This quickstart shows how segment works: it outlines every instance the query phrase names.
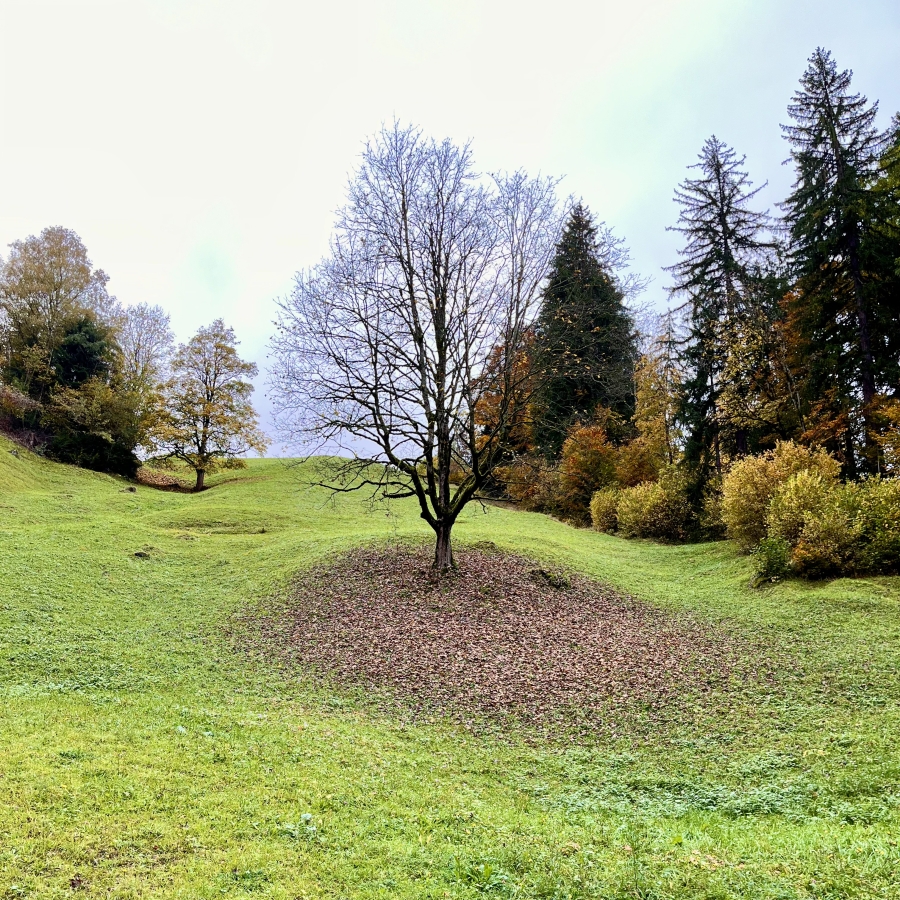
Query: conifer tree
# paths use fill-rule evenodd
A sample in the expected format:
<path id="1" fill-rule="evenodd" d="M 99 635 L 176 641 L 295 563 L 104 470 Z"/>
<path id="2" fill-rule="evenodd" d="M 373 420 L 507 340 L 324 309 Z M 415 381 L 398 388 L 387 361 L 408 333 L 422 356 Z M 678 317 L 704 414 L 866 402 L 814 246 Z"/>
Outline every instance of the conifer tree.
<path id="1" fill-rule="evenodd" d="M 671 229 L 685 236 L 685 244 L 679 252 L 682 260 L 667 269 L 674 276 L 673 295 L 686 298 L 679 308 L 689 331 L 680 353 L 685 371 L 679 417 L 685 429 L 685 461 L 695 468 L 700 486 L 712 472 L 721 473 L 723 451 L 720 402 L 722 374 L 728 360 L 723 350 L 723 334 L 734 331 L 740 320 L 761 300 L 758 285 L 766 254 L 773 244 L 764 238 L 770 222 L 767 214 L 750 208 L 761 187 L 755 188 L 743 168 L 745 157 L 738 158 L 734 150 L 714 136 L 706 141 L 693 168 L 699 170 L 699 178 L 686 179 L 675 193 L 675 200 L 681 208 L 678 224 Z M 746 432 L 738 428 L 732 452 L 742 453 L 747 451 Z"/>
<path id="2" fill-rule="evenodd" d="M 628 422 L 634 413 L 634 370 L 638 355 L 634 323 L 625 303 L 627 287 L 617 278 L 616 269 L 626 265 L 627 255 L 621 242 L 604 229 L 600 236 L 587 207 L 579 202 L 572 211 L 553 258 L 536 330 L 541 372 L 548 373 L 539 390 L 534 405 L 534 439 L 539 451 L 550 457 L 558 457 L 570 426 L 579 421 L 586 424 L 600 407 L 613 413 L 610 421 Z"/>
<path id="3" fill-rule="evenodd" d="M 886 388 L 889 370 L 896 365 L 896 313 L 896 299 L 880 289 L 890 261 L 884 246 L 887 206 L 874 189 L 889 136 L 876 127 L 877 103 L 870 103 L 864 95 L 851 93 L 852 71 L 839 71 L 829 51 L 816 49 L 787 110 L 794 124 L 782 126 L 796 167 L 796 179 L 791 194 L 783 205 L 790 236 L 790 257 L 801 288 L 795 294 L 793 314 L 809 357 L 806 368 L 805 393 L 811 403 L 830 395 L 833 419 L 845 422 L 842 442 L 846 472 L 854 476 L 860 467 L 873 472 L 877 467 L 877 448 L 870 419 L 877 393 Z"/>

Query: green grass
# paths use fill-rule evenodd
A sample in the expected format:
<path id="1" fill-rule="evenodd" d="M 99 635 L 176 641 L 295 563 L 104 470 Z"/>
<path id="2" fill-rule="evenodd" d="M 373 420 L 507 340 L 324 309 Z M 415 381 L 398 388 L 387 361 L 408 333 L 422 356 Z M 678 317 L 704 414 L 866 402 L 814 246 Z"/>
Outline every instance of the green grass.
<path id="1" fill-rule="evenodd" d="M 492 540 L 506 548 L 589 573 L 659 605 L 726 624 L 763 648 L 795 657 L 774 690 L 741 685 L 663 726 L 635 728 L 588 745 L 473 733 L 445 721 L 411 724 L 232 649 L 226 635 L 237 613 L 276 594 L 296 570 L 362 541 L 424 534 L 411 505 L 369 506 L 354 496 L 331 505 L 323 493 L 301 487 L 297 470 L 277 461 L 257 461 L 198 496 L 159 492 L 36 459 L 0 439 L 0 897 L 269 897 L 824 898 L 900 896 L 900 688 L 900 579 L 840 580 L 822 584 L 789 583 L 752 591 L 748 563 L 725 544 L 665 547 L 575 530 L 543 516 L 472 507 L 459 527 L 459 541 Z"/>

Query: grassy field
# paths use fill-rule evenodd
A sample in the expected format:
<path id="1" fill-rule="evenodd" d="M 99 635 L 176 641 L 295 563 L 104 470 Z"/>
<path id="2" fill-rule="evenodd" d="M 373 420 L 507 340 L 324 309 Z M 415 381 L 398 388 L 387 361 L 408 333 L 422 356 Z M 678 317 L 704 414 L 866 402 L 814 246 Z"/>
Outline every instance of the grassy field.
<path id="1" fill-rule="evenodd" d="M 779 656 L 792 655 L 774 689 L 740 684 L 663 726 L 637 727 L 586 745 L 471 732 L 445 721 L 410 723 L 233 650 L 227 635 L 236 614 L 273 596 L 298 569 L 364 541 L 424 534 L 411 505 L 369 506 L 354 497 L 331 505 L 322 493 L 302 487 L 298 470 L 278 461 L 254 461 L 247 470 L 222 474 L 202 496 L 165 493 L 35 459 L 0 439 L 0 897 L 242 897 L 805 898 L 900 898 L 900 579 L 840 580 L 816 585 L 792 583 L 751 590 L 749 565 L 726 544 L 664 547 L 575 530 L 540 515 L 472 507 L 459 527 L 459 542 L 489 539 L 504 548 L 582 571 L 659 605 L 722 623 Z"/>

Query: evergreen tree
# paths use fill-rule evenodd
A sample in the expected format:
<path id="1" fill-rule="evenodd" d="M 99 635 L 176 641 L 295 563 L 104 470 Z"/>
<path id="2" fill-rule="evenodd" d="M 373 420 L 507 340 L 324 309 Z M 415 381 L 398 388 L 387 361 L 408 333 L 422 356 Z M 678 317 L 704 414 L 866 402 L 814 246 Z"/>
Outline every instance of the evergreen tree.
<path id="1" fill-rule="evenodd" d="M 880 174 L 874 186 L 874 197 L 876 213 L 866 246 L 867 267 L 876 274 L 872 307 L 877 343 L 879 339 L 884 342 L 880 355 L 883 362 L 883 388 L 893 400 L 900 401 L 900 315 L 896 314 L 900 306 L 900 113 L 894 115 L 888 133 L 887 147 L 880 161 Z"/>
<path id="2" fill-rule="evenodd" d="M 611 421 L 628 422 L 634 413 L 634 370 L 638 355 L 634 322 L 624 303 L 626 291 L 614 271 L 628 259 L 620 243 L 605 230 L 598 240 L 598 230 L 587 207 L 580 203 L 574 207 L 556 250 L 537 323 L 537 352 L 540 372 L 545 373 L 534 404 L 534 439 L 539 450 L 547 456 L 558 457 L 569 428 L 577 421 L 587 423 L 601 406 L 612 413 Z"/>
<path id="3" fill-rule="evenodd" d="M 896 297 L 893 290 L 884 291 L 884 278 L 890 279 L 889 202 L 874 189 L 889 136 L 876 128 L 877 104 L 850 92 L 852 71 L 839 71 L 830 53 L 818 47 L 812 56 L 788 111 L 794 124 L 782 126 L 796 167 L 796 181 L 784 207 L 790 238 L 791 259 L 799 284 L 791 312 L 800 331 L 799 337 L 809 354 L 805 375 L 805 400 L 819 404 L 827 395 L 834 419 L 845 422 L 842 442 L 846 471 L 852 477 L 861 467 L 872 472 L 877 469 L 877 449 L 871 418 L 877 394 L 887 388 L 891 373 L 896 373 L 897 332 Z"/>
<path id="4" fill-rule="evenodd" d="M 762 296 L 758 288 L 765 256 L 772 244 L 763 238 L 769 226 L 769 216 L 749 206 L 761 188 L 755 188 L 743 168 L 745 157 L 738 158 L 734 150 L 713 136 L 706 141 L 694 167 L 701 177 L 685 180 L 674 195 L 681 208 L 678 224 L 672 228 L 687 239 L 679 253 L 682 260 L 667 269 L 674 276 L 673 295 L 687 297 L 679 308 L 689 331 L 680 351 L 685 372 L 678 418 L 685 428 L 685 461 L 694 468 L 701 488 L 712 472 L 721 473 L 723 449 L 720 401 L 722 373 L 728 363 L 724 335 L 740 328 L 740 320 L 756 308 Z M 738 428 L 734 430 L 732 452 L 743 453 L 748 449 L 746 429 Z"/>
<path id="5" fill-rule="evenodd" d="M 66 326 L 62 338 L 50 355 L 51 366 L 58 384 L 67 387 L 78 387 L 90 378 L 95 377 L 107 380 L 112 370 L 113 355 L 116 349 L 108 330 L 99 324 L 90 315 L 81 315 Z"/>

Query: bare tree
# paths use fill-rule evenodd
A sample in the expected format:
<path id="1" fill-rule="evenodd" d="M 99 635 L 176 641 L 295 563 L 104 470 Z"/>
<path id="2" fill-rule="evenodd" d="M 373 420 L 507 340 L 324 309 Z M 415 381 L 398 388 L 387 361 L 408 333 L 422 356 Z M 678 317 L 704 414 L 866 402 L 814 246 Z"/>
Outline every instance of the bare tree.
<path id="1" fill-rule="evenodd" d="M 119 344 L 122 354 L 122 375 L 127 388 L 144 392 L 151 391 L 165 378 L 167 367 L 173 348 L 174 337 L 170 327 L 170 318 L 162 307 L 141 303 L 125 308 L 119 334 Z"/>
<path id="2" fill-rule="evenodd" d="M 533 179 L 519 172 L 482 178 L 474 172 L 469 146 L 426 139 L 417 128 L 385 127 L 364 150 L 361 165 L 350 182 L 348 201 L 338 215 L 330 255 L 309 272 L 298 274 L 292 294 L 281 302 L 277 333 L 273 341 L 272 397 L 284 435 L 310 449 L 337 445 L 353 455 L 337 464 L 327 483 L 335 490 L 355 490 L 368 485 L 385 497 L 416 496 L 422 516 L 436 534 L 434 566 L 441 571 L 453 565 L 451 531 L 461 511 L 486 484 L 530 396 L 530 368 L 521 364 L 528 353 L 530 331 L 540 300 L 540 289 L 561 225 L 553 179 Z M 491 392 L 493 398 L 489 421 L 477 414 L 480 399 Z"/>

